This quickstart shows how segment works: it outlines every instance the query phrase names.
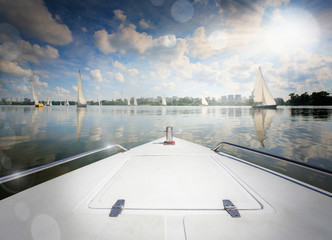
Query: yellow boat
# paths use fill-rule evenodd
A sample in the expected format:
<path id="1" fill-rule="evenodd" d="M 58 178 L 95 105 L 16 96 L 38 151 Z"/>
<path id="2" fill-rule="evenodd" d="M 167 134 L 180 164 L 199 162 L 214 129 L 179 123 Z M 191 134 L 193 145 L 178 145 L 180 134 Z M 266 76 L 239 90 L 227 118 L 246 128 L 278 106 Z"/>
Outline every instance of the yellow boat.
<path id="1" fill-rule="evenodd" d="M 39 104 L 35 104 L 35 107 L 41 107 L 45 106 L 41 103 L 37 103 Z"/>

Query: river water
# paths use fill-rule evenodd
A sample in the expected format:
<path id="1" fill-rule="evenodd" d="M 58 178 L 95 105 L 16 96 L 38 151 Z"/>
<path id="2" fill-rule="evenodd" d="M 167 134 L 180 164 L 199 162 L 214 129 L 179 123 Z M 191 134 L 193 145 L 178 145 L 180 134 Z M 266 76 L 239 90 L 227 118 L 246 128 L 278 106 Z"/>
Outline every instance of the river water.
<path id="1" fill-rule="evenodd" d="M 309 164 L 331 170 L 332 166 L 332 107 L 285 107 L 279 106 L 277 110 L 255 110 L 248 107 L 232 107 L 212 106 L 204 107 L 174 106 L 89 106 L 85 109 L 78 109 L 74 106 L 57 106 L 38 108 L 31 106 L 0 106 L 0 177 L 20 170 L 30 168 L 58 160 L 113 143 L 117 143 L 129 149 L 152 140 L 164 137 L 165 126 L 173 126 L 177 137 L 203 145 L 210 148 L 214 147 L 220 142 L 229 142 Z M 113 153 L 114 151 L 103 152 L 38 174 L 1 185 L 0 197 L 5 197 L 44 181 L 98 160 Z M 273 160 L 268 160 L 226 147 L 222 150 L 248 160 L 325 189 L 332 191 L 331 176 L 324 177 L 320 174 L 297 169 L 288 164 Z"/>

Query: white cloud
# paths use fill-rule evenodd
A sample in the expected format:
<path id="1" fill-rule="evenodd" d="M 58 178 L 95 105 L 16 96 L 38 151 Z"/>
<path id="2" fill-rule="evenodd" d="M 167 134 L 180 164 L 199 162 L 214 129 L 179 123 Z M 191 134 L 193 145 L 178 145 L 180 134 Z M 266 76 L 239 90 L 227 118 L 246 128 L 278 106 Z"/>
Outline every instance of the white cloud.
<path id="1" fill-rule="evenodd" d="M 0 1 L 0 13 L 2 16 L 4 21 L 13 25 L 18 28 L 20 32 L 29 36 L 35 37 L 41 40 L 52 44 L 59 45 L 64 45 L 69 43 L 73 41 L 71 32 L 68 27 L 64 24 L 60 24 L 54 19 L 42 0 L 28 0 L 30 1 L 22 0 L 9 0 L 7 1 Z"/>
<path id="2" fill-rule="evenodd" d="M 90 73 L 90 79 L 93 81 L 99 82 L 103 82 L 104 81 L 101 74 L 99 69 L 94 69 L 96 70 L 91 70 Z"/>
<path id="3" fill-rule="evenodd" d="M 42 82 L 39 80 L 39 76 L 35 75 L 33 75 L 33 81 L 35 86 L 46 87 L 48 87 L 48 83 L 46 82 Z"/>
<path id="4" fill-rule="evenodd" d="M 120 73 L 116 73 L 115 76 L 115 80 L 119 82 L 124 82 L 125 81 L 123 75 Z"/>
<path id="5" fill-rule="evenodd" d="M 33 75 L 32 71 L 29 69 L 24 69 L 20 67 L 17 63 L 13 62 L 4 61 L 0 59 L 0 68 L 1 72 L 11 75 L 20 76 L 26 76 L 28 77 Z"/>
<path id="6" fill-rule="evenodd" d="M 64 97 L 69 95 L 70 93 L 70 91 L 61 87 L 57 87 L 55 88 L 56 92 L 56 95 L 59 96 Z"/>
<path id="7" fill-rule="evenodd" d="M 143 29 L 147 29 L 152 28 L 150 24 L 143 18 L 143 20 L 142 18 L 139 22 L 139 24 Z"/>
<path id="8" fill-rule="evenodd" d="M 39 57 L 44 58 L 52 58 L 50 59 L 58 58 L 59 56 L 58 50 L 48 45 L 44 47 L 40 47 L 39 45 L 35 44 L 31 45 L 29 42 L 22 40 L 21 41 L 21 46 L 23 57 L 29 61 L 35 63 L 39 64 Z"/>
<path id="9" fill-rule="evenodd" d="M 212 33 L 208 39 L 206 35 L 204 27 L 200 27 L 195 30 L 195 31 L 192 38 L 188 39 L 188 46 L 189 52 L 192 57 L 196 57 L 198 58 L 205 59 L 215 54 L 217 54 L 221 52 L 227 47 L 228 41 L 228 33 L 226 32 L 217 31 Z"/>
<path id="10" fill-rule="evenodd" d="M 127 69 L 129 70 L 127 71 L 130 76 L 135 76 L 139 74 L 139 71 L 135 68 L 131 69 Z"/>
<path id="11" fill-rule="evenodd" d="M 121 20 L 121 21 L 125 21 L 126 20 L 126 16 L 123 11 L 118 9 L 119 10 L 114 10 L 113 12 L 115 16 L 115 18 Z"/>
<path id="12" fill-rule="evenodd" d="M 113 64 L 114 67 L 124 71 L 126 71 L 126 67 L 121 63 L 117 61 L 116 60 Z"/>
<path id="13" fill-rule="evenodd" d="M 144 53 L 152 44 L 152 36 L 150 36 L 145 33 L 140 33 L 136 31 L 136 25 L 131 24 L 127 27 L 121 27 L 118 32 L 110 34 L 104 29 L 99 31 L 95 32 L 94 37 L 95 44 L 99 49 L 101 51 L 106 54 L 118 52 L 125 53 L 129 51 L 140 53 Z"/>
<path id="14" fill-rule="evenodd" d="M 95 32 L 94 37 L 94 42 L 96 47 L 102 52 L 106 54 L 114 53 L 118 52 L 122 54 L 129 52 L 135 53 L 144 56 L 148 57 L 151 62 L 159 61 L 168 63 L 177 59 L 183 56 L 187 49 L 186 41 L 180 38 L 176 39 L 175 35 L 169 35 L 161 36 L 158 38 L 153 39 L 152 36 L 144 32 L 137 32 L 135 24 L 121 24 L 118 30 L 109 34 L 105 29 L 100 30 Z"/>
<path id="15" fill-rule="evenodd" d="M 81 28 L 82 32 L 86 33 L 87 32 L 87 28 L 85 27 L 83 27 Z"/>
<path id="16" fill-rule="evenodd" d="M 78 92 L 78 87 L 75 85 L 73 85 L 72 88 L 75 92 Z"/>

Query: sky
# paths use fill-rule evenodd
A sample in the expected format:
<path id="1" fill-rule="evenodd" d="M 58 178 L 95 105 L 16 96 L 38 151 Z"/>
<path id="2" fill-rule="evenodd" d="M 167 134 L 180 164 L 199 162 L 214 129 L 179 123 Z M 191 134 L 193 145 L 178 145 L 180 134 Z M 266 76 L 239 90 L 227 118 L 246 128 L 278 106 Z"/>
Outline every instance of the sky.
<path id="1" fill-rule="evenodd" d="M 252 93 L 257 72 L 260 65 L 266 82 L 275 98 L 281 97 L 287 100 L 292 92 L 299 94 L 320 91 L 332 92 L 332 1 L 254 0 L 249 1 L 239 0 L 48 0 L 0 0 L 0 98 L 32 98 L 32 82 L 41 101 L 49 97 L 54 100 L 76 100 L 78 71 L 81 71 L 86 100 L 107 100 L 132 97 L 155 97 L 159 96 L 198 97 L 202 96 L 219 98 L 225 95 L 238 94 L 249 97 Z"/>

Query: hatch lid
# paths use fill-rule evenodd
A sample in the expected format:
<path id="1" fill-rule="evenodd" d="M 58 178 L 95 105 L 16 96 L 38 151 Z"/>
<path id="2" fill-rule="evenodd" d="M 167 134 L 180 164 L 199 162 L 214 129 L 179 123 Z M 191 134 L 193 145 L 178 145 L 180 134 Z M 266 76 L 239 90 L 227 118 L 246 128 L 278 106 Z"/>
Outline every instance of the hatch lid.
<path id="1" fill-rule="evenodd" d="M 209 155 L 180 155 L 174 156 L 158 155 L 150 156 L 137 155 L 131 157 L 125 166 L 97 193 L 89 204 L 90 208 L 111 208 L 118 199 L 124 199 L 126 203 L 124 209 L 138 209 L 191 210 L 224 210 L 223 199 L 230 199 L 235 206 L 240 210 L 249 209 L 261 209 L 260 205 L 254 197 L 241 185 L 219 164 Z"/>

